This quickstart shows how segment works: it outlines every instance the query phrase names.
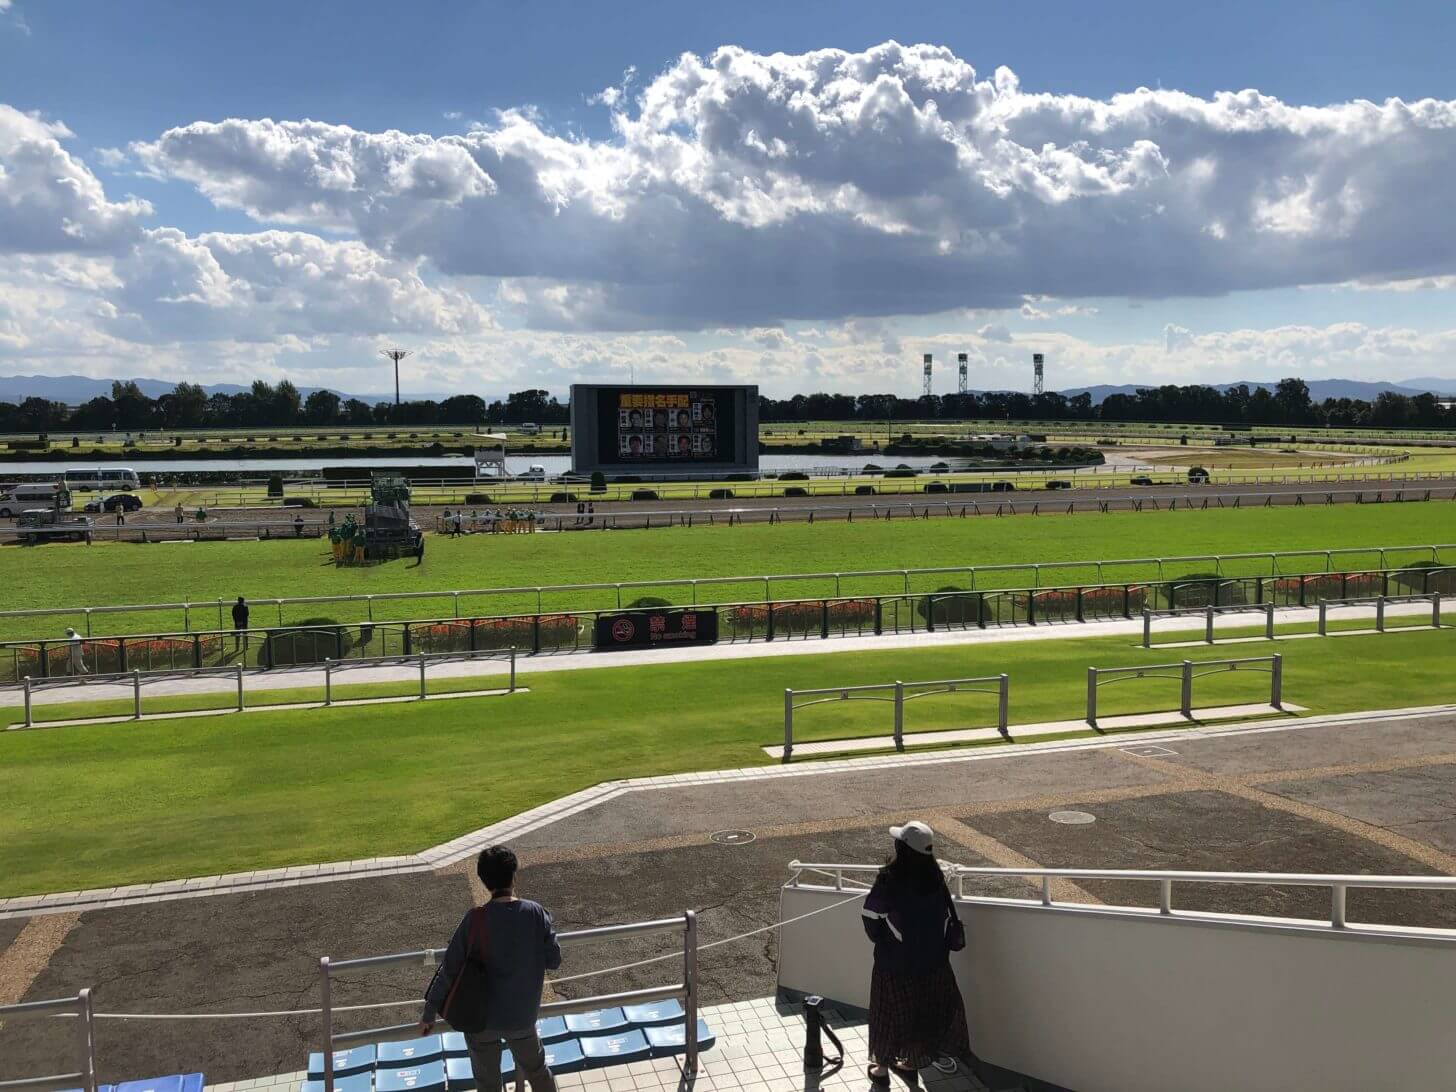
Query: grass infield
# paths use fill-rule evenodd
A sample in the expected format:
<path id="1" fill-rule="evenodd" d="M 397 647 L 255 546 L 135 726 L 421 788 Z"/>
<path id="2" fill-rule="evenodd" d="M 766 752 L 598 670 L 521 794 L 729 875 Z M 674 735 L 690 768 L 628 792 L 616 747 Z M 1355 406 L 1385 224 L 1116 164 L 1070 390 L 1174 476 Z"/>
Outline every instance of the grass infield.
<path id="1" fill-rule="evenodd" d="M 338 568 L 317 541 L 65 545 L 6 550 L 6 609 L 26 609 L 217 600 L 410 592 L 685 578 L 1024 563 L 1447 543 L 1456 540 L 1456 504 L 1420 504 L 1028 516 L 704 527 L 510 536 L 431 537 L 424 565 L 405 560 L 363 569 Z M 92 619 L 95 634 L 180 631 L 181 610 L 101 615 Z M 273 608 L 256 608 L 253 625 L 273 625 L 320 617 L 342 622 L 365 619 L 364 603 L 291 606 L 281 618 Z M 0 620 L 0 641 L 62 635 L 65 625 L 84 623 L 76 616 Z M 454 603 L 445 597 L 375 604 L 374 620 L 451 616 Z M 468 616 L 536 611 L 535 594 L 461 597 L 460 612 Z M 543 610 L 607 609 L 617 605 L 614 590 L 547 595 Z M 762 587 L 702 582 L 699 602 L 729 602 L 763 598 Z M 774 583 L 775 599 L 834 595 L 833 579 Z M 903 589 L 897 576 L 843 581 L 844 595 L 893 594 Z M 1096 581 L 1093 567 L 1068 565 L 1043 570 L 1043 585 Z M 192 614 L 191 629 L 218 628 L 231 622 L 216 606 Z M 977 587 L 1025 586 L 1029 573 L 983 574 Z M 1154 566 L 1119 567 L 1108 579 L 1139 580 L 1158 576 Z M 687 589 L 646 589 L 623 596 L 655 595 L 673 602 L 687 602 Z M 1267 559 L 1225 567 L 1229 575 L 1268 573 Z M 916 591 L 931 591 L 964 578 L 926 576 L 911 586 Z M 1343 559 L 1345 568 L 1377 567 L 1379 558 L 1373 553 Z M 1288 572 L 1322 571 L 1325 559 L 1311 555 Z M 1181 572 L 1207 572 L 1210 562 L 1191 562 Z M 1392 565 L 1430 557 L 1413 552 Z"/>
<path id="2" fill-rule="evenodd" d="M 1284 654 L 1286 699 L 1322 713 L 1456 701 L 1456 632 L 1442 630 L 1211 648 L 1143 651 L 1121 637 L 531 673 L 528 694 L 422 703 L 288 711 L 7 733 L 0 746 L 0 896 L 28 894 L 412 852 L 604 780 L 769 763 L 759 746 L 781 739 L 783 689 L 1010 673 L 1013 724 L 1079 717 L 1084 710 L 1085 667 Z M 847 703 L 806 710 L 797 720 L 802 739 L 884 732 L 887 705 Z M 906 731 L 992 722 L 993 698 L 918 701 L 907 717 Z M 1177 707 L 1177 681 L 1149 678 L 1109 688 L 1101 697 L 1101 715 Z M 1241 673 L 1198 680 L 1197 705 L 1266 700 L 1268 677 Z"/>

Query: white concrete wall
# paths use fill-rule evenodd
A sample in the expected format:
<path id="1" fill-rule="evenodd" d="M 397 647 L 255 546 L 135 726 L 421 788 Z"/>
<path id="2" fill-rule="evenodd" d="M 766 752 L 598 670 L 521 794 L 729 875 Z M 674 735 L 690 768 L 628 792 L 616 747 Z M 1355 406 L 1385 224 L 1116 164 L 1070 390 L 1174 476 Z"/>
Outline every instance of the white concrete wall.
<path id="1" fill-rule="evenodd" d="M 1378 935 L 1331 930 L 1272 919 L 1166 917 L 1126 910 L 1070 909 L 972 899 L 960 903 L 969 946 L 953 960 L 966 1003 L 973 1049 L 986 1061 L 1082 1092 L 1226 1092 L 1233 1090 L 1456 1089 L 1456 931 Z M 862 932 L 858 900 L 786 928 L 780 946 L 779 985 L 867 1008 L 872 949 Z M 847 892 L 785 887 L 781 900 L 784 920 L 843 899 Z"/>

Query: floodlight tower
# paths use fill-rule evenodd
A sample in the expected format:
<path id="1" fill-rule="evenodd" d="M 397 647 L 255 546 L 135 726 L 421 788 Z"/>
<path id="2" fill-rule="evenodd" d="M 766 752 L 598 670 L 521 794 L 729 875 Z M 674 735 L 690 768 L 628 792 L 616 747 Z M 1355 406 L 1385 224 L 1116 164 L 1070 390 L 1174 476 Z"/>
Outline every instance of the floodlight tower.
<path id="1" fill-rule="evenodd" d="M 923 380 L 922 397 L 929 397 L 932 393 L 932 366 L 933 354 L 927 352 L 923 357 Z"/>
<path id="2" fill-rule="evenodd" d="M 1034 395 L 1040 395 L 1044 393 L 1044 354 L 1040 353 L 1033 353 L 1034 384 L 1033 391 Z"/>
<path id="3" fill-rule="evenodd" d="M 958 363 L 958 392 L 961 396 L 965 396 L 968 392 L 968 354 L 965 352 L 960 352 L 957 357 Z"/>
<path id="4" fill-rule="evenodd" d="M 395 404 L 397 408 L 400 404 L 399 362 L 412 353 L 408 350 L 396 349 L 381 350 L 381 354 L 392 360 L 394 364 L 395 386 Z"/>

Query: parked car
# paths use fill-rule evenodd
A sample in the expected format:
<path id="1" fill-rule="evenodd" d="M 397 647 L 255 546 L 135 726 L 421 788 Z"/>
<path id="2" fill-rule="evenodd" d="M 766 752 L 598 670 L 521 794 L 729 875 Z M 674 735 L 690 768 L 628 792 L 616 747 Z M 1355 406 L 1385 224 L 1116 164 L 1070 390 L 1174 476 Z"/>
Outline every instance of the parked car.
<path id="1" fill-rule="evenodd" d="M 1065 480 L 1048 480 L 1045 484 L 1046 489 L 1051 490 L 1072 489 L 1072 482 Z"/>
<path id="2" fill-rule="evenodd" d="M 132 494 L 121 493 L 108 496 L 90 501 L 85 505 L 83 510 L 88 513 L 95 513 L 100 512 L 115 513 L 118 509 L 125 513 L 136 511 L 144 506 L 140 498 Z"/>
<path id="3" fill-rule="evenodd" d="M 1152 486 L 1154 483 L 1150 477 L 1144 476 L 1135 476 L 1130 479 L 1131 486 Z"/>

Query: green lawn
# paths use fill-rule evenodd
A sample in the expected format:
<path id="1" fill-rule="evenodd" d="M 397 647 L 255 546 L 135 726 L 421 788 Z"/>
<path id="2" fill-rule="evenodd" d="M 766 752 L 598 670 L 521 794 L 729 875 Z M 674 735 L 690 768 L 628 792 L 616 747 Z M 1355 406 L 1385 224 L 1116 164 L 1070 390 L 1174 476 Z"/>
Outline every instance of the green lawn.
<path id="1" fill-rule="evenodd" d="M 1456 541 L 1456 504 L 1420 504 L 1098 514 L 705 527 L 552 535 L 432 537 L 423 566 L 403 561 L 362 569 L 336 567 L 322 545 L 313 541 L 65 545 L 5 550 L 6 609 L 214 600 L 214 606 L 192 612 L 192 629 L 219 626 L 217 599 L 350 595 L 743 575 L 1068 562 L 1082 560 L 1444 543 Z M 181 610 L 96 616 L 94 633 L 162 632 L 184 628 Z M 451 616 L 454 603 L 446 596 L 375 605 L 376 620 Z M 78 616 L 0 620 L 0 640 L 60 635 L 67 624 L 83 625 Z M 534 611 L 535 594 L 461 596 L 460 612 L 466 615 Z M 290 607 L 283 622 L 324 616 L 341 622 L 365 618 L 363 602 Z M 763 586 L 705 582 L 699 586 L 699 602 L 728 602 L 763 598 Z M 616 605 L 615 591 L 547 595 L 546 610 L 606 608 Z M 831 580 L 774 583 L 776 599 L 836 594 Z M 896 576 L 842 581 L 841 594 L 895 593 L 903 588 Z M 1042 585 L 1096 581 L 1092 566 L 1057 565 L 1042 572 Z M 979 587 L 1026 586 L 1032 573 L 1026 570 L 978 577 Z M 1106 568 L 1107 580 L 1156 578 L 1155 565 Z M 1376 567 L 1379 558 L 1372 552 L 1343 558 L 1345 568 Z M 919 577 L 912 590 L 932 590 L 965 578 Z M 1287 572 L 1323 570 L 1323 554 L 1289 565 Z M 279 624 L 276 609 L 258 607 L 253 625 Z M 649 593 L 686 602 L 687 590 L 647 589 L 623 598 Z M 1249 561 L 1227 571 L 1268 573 L 1268 563 Z M 1208 571 L 1209 562 L 1194 562 L 1165 572 Z M 1430 557 L 1413 552 L 1386 560 L 1394 564 Z"/>
<path id="2" fill-rule="evenodd" d="M 1456 633 L 1446 630 L 1165 652 L 1135 649 L 1125 637 L 554 672 L 529 675 L 530 693 L 509 697 L 256 714 L 7 733 L 0 741 L 0 896 L 70 889 L 415 851 L 589 785 L 623 777 L 767 764 L 760 745 L 781 739 L 783 688 L 1011 673 L 1013 723 L 1077 717 L 1083 711 L 1086 667 L 1283 653 L 1286 700 L 1326 712 L 1456 701 Z M 885 707 L 867 704 L 820 707 L 798 718 L 805 739 L 884 730 Z M 1124 684 L 1105 692 L 1102 714 L 1175 707 L 1177 682 L 1163 679 Z M 929 700 L 913 707 L 906 729 L 990 722 L 992 698 L 965 697 L 966 706 Z M 1267 692 L 1267 676 L 1232 675 L 1198 682 L 1197 704 L 1257 699 Z"/>

